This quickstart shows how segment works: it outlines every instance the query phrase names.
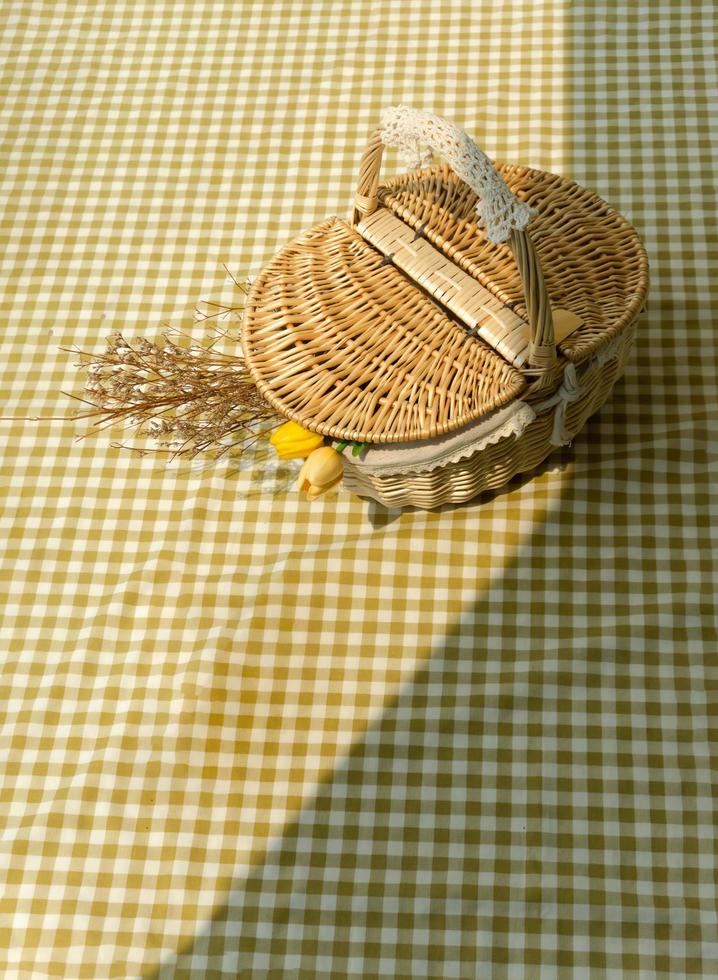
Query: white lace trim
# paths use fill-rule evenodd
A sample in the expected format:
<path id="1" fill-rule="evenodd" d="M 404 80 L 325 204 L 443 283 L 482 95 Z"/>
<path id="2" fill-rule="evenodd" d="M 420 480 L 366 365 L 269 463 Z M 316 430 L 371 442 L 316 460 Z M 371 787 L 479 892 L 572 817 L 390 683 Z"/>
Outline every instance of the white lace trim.
<path id="1" fill-rule="evenodd" d="M 535 417 L 535 412 L 528 404 L 518 401 L 456 432 L 430 439 L 412 442 L 370 446 L 364 458 L 352 458 L 349 447 L 343 451 L 349 472 L 353 466 L 363 474 L 381 476 L 428 472 L 470 456 L 486 447 L 512 435 L 519 436 Z"/>
<path id="2" fill-rule="evenodd" d="M 405 163 L 411 168 L 430 165 L 432 154 L 420 150 L 422 142 L 445 158 L 457 175 L 469 185 L 479 197 L 476 209 L 480 225 L 485 228 L 488 240 L 493 243 L 506 242 L 512 230 L 524 230 L 537 212 L 526 203 L 520 202 L 510 190 L 489 159 L 477 146 L 464 130 L 439 116 L 403 105 L 388 108 L 383 114 L 380 127 L 382 140 L 386 145 L 398 148 Z"/>

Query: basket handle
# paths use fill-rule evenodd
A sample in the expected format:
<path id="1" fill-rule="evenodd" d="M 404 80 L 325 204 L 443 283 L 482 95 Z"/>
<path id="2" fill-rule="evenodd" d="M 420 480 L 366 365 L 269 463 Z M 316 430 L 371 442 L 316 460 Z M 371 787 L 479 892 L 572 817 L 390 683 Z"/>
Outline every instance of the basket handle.
<path id="1" fill-rule="evenodd" d="M 361 159 L 359 177 L 354 202 L 354 224 L 377 209 L 380 166 L 385 145 L 397 146 L 403 153 L 404 158 L 411 168 L 430 164 L 431 153 L 426 157 L 419 153 L 419 140 L 444 157 L 457 175 L 473 189 L 480 199 L 477 208 L 480 220 L 485 227 L 488 240 L 495 243 L 508 241 L 520 273 L 531 332 L 529 365 L 539 376 L 548 378 L 557 362 L 553 318 L 540 262 L 534 245 L 527 230 L 527 225 L 536 212 L 515 197 L 489 159 L 462 129 L 450 122 L 432 114 L 401 105 L 389 109 L 385 112 Z"/>

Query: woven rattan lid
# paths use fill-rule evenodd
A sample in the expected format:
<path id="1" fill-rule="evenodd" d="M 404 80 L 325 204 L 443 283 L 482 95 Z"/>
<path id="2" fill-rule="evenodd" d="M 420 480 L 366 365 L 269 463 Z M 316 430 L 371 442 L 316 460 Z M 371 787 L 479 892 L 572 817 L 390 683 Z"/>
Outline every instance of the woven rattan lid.
<path id="1" fill-rule="evenodd" d="M 644 247 L 634 228 L 600 196 L 564 177 L 538 169 L 495 163 L 496 169 L 516 197 L 537 211 L 530 226 L 532 240 L 541 262 L 546 288 L 552 308 L 568 309 L 580 318 L 580 326 L 557 343 L 558 352 L 576 364 L 590 358 L 633 321 L 646 300 L 648 264 Z M 388 179 L 378 190 L 379 201 L 412 228 L 421 228 L 423 236 L 524 319 L 527 315 L 522 280 L 508 244 L 492 244 L 476 221 L 477 194 L 445 164 Z"/>
<path id="2" fill-rule="evenodd" d="M 430 437 L 452 431 L 509 402 L 526 387 L 524 376 L 481 340 L 472 336 L 369 244 L 347 222 L 332 217 L 286 245 L 255 279 L 246 301 L 242 332 L 245 358 L 261 393 L 287 417 L 324 435 L 361 442 L 393 442 Z"/>

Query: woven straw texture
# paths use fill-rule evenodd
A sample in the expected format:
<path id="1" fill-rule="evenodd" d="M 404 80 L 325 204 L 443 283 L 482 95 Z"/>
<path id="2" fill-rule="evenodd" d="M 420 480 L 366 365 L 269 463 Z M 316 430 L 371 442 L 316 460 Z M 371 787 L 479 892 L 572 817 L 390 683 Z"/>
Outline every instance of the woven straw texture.
<path id="1" fill-rule="evenodd" d="M 330 218 L 283 248 L 254 281 L 245 316 L 245 351 L 261 392 L 285 415 L 326 435 L 359 441 L 388 442 L 438 435 L 455 429 L 512 400 L 527 386 L 522 376 L 481 340 L 467 340 L 466 331 L 442 312 L 408 278 L 383 260 L 346 222 Z"/>
<path id="2" fill-rule="evenodd" d="M 443 258 L 479 282 L 497 303 L 497 310 L 524 326 L 531 322 L 520 265 L 511 246 L 490 244 L 475 219 L 476 194 L 445 165 L 395 179 L 387 190 L 380 185 L 378 197 L 414 231 L 417 238 L 438 248 L 408 265 L 393 255 L 395 248 L 381 249 L 365 244 L 361 210 L 355 215 L 358 233 L 341 220 L 329 219 L 285 245 L 251 285 L 244 321 L 244 352 L 260 391 L 282 414 L 313 430 L 335 438 L 377 443 L 425 439 L 453 431 L 517 398 L 527 381 L 478 337 L 467 335 L 459 317 L 450 318 L 423 293 L 445 295 L 447 273 L 430 288 L 429 280 Z M 569 307 L 583 322 L 557 348 L 571 361 L 581 363 L 617 337 L 634 322 L 645 305 L 649 267 L 643 246 L 631 225 L 592 192 L 556 175 L 523 167 L 496 167 L 517 197 L 537 209 L 531 236 L 550 287 L 533 288 L 532 306 Z M 545 381 L 556 388 L 561 380 L 559 365 Z M 376 188 L 378 165 L 374 166 L 366 183 Z M 366 155 L 378 146 L 381 160 L 381 143 L 375 136 Z M 510 476 L 517 472 L 508 459 L 504 470 Z M 551 450 L 548 441 L 537 463 Z M 551 339 L 549 365 L 555 360 Z"/>
<path id="3" fill-rule="evenodd" d="M 713 109 L 716 77 L 714 4 L 695 2 L 467 2 L 123 0 L 41 0 L 4 5 L 2 70 L 5 101 L 2 394 L 3 510 L 0 801 L 0 974 L 8 980 L 138 978 L 353 978 L 496 980 L 713 977 L 718 973 L 715 840 L 716 704 L 716 313 Z M 69 344 L 99 351 L 111 329 L 153 334 L 167 320 L 203 338 L 190 313 L 198 299 L 233 302 L 237 293 L 223 271 L 257 275 L 280 247 L 335 212 L 349 220 L 357 162 L 383 108 L 402 102 L 460 121 L 492 158 L 564 175 L 595 191 L 636 225 L 651 258 L 650 304 L 623 378 L 606 404 L 542 473 L 460 507 L 388 513 L 346 492 L 309 504 L 290 489 L 299 465 L 258 458 L 245 468 L 168 465 L 154 453 L 138 459 L 112 447 L 109 434 L 75 443 L 62 390 L 79 390 Z M 387 153 L 387 180 L 401 169 Z"/>
<path id="4" fill-rule="evenodd" d="M 515 195 L 537 211 L 529 230 L 540 259 L 548 294 L 553 307 L 567 306 L 582 319 L 581 326 L 558 344 L 559 352 L 575 364 L 590 358 L 638 316 L 646 295 L 647 271 L 643 248 L 629 222 L 587 188 L 553 173 L 501 163 L 496 168 Z M 488 287 L 525 320 L 528 315 L 519 271 L 507 247 L 489 243 L 475 219 L 476 194 L 444 166 L 415 175 L 393 177 L 379 197 L 383 203 L 414 228 L 422 227 L 427 239 L 445 249 L 450 242 L 452 260 Z"/>

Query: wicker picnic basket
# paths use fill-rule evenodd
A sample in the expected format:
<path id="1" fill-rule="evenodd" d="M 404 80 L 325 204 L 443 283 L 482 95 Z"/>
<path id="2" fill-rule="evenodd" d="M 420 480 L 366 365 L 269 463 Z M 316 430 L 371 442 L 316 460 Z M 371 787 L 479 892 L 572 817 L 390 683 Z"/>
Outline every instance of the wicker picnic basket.
<path id="1" fill-rule="evenodd" d="M 362 157 L 352 221 L 331 217 L 285 245 L 255 279 L 247 297 L 242 334 L 243 354 L 259 391 L 283 416 L 324 437 L 344 455 L 344 485 L 391 508 L 408 505 L 425 508 L 467 500 L 537 466 L 559 446 L 570 441 L 606 399 L 623 371 L 648 290 L 648 256 L 634 228 L 602 199 L 569 179 L 537 169 L 491 162 L 459 127 L 431 114 L 401 106 L 388 110 Z M 414 170 L 379 184 L 379 171 L 384 145 L 398 146 Z M 418 153 L 424 143 L 447 161 L 433 166 Z"/>

